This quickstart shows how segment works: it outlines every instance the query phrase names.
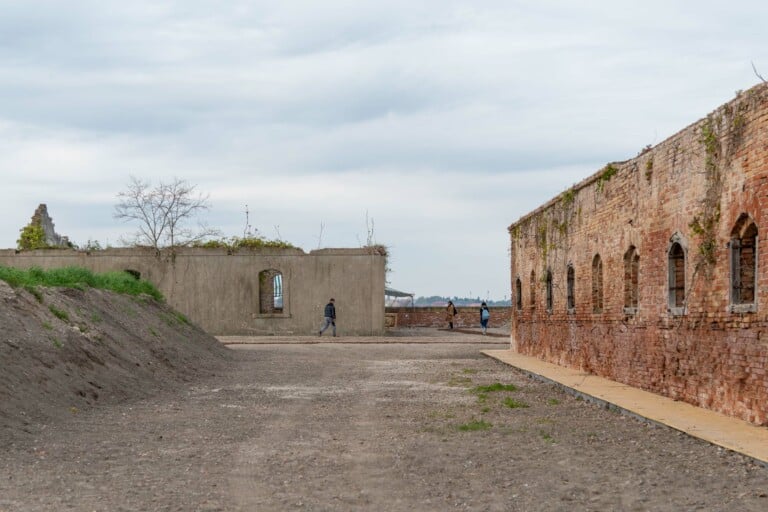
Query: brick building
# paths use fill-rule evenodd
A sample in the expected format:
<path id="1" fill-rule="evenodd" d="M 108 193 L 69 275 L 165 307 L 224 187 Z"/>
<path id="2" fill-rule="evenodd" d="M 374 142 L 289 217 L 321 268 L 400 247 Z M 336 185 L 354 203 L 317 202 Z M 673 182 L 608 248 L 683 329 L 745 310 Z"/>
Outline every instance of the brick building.
<path id="1" fill-rule="evenodd" d="M 612 163 L 511 225 L 512 345 L 519 352 L 592 373 L 759 424 L 768 426 L 768 252 L 759 242 L 768 228 L 768 88 L 762 84 L 738 95 L 728 103 L 654 147 L 645 148 L 638 156 L 623 162 Z"/>

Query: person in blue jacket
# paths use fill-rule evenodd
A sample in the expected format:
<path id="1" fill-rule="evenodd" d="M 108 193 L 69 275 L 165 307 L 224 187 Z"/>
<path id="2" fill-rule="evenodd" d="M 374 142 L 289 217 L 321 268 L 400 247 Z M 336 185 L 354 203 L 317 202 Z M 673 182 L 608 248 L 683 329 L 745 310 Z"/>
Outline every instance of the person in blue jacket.
<path id="1" fill-rule="evenodd" d="M 486 303 L 482 302 L 480 310 L 480 321 L 482 329 L 482 334 L 485 335 L 487 331 L 488 324 L 490 317 L 490 312 Z"/>
<path id="2" fill-rule="evenodd" d="M 329 303 L 325 306 L 324 313 L 324 325 L 319 331 L 319 336 L 322 336 L 323 332 L 331 325 L 334 338 L 336 335 L 336 326 L 335 321 L 336 317 L 335 302 L 333 298 L 330 298 Z"/>

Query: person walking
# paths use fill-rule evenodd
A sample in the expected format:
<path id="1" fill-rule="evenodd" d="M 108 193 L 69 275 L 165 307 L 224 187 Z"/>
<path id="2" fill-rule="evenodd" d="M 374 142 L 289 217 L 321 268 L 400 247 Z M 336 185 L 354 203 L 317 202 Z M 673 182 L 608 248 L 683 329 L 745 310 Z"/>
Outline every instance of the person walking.
<path id="1" fill-rule="evenodd" d="M 452 301 L 449 300 L 446 310 L 446 320 L 449 325 L 449 329 L 453 329 L 453 325 L 455 317 L 457 314 L 457 310 Z"/>
<path id="2" fill-rule="evenodd" d="M 323 327 L 319 331 L 319 336 L 322 336 L 323 332 L 330 326 L 332 326 L 333 337 L 336 337 L 336 326 L 335 322 L 336 316 L 335 303 L 334 298 L 330 298 L 329 303 L 325 305 L 324 314 L 324 323 Z"/>
<path id="3" fill-rule="evenodd" d="M 490 312 L 486 303 L 482 302 L 480 310 L 480 321 L 483 335 L 486 335 L 488 324 L 490 317 Z"/>

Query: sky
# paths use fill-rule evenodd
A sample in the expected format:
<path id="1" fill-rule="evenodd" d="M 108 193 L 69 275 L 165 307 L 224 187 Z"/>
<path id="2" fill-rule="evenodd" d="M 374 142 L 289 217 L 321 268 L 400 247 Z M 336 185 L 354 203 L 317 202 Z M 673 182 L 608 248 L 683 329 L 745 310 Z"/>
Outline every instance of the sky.
<path id="1" fill-rule="evenodd" d="M 117 195 L 126 189 L 131 176 L 154 183 L 180 178 L 209 195 L 210 209 L 200 219 L 228 236 L 243 236 L 247 218 L 261 236 L 284 239 L 308 251 L 321 247 L 359 247 L 371 238 L 390 249 L 389 286 L 418 295 L 471 296 L 498 300 L 510 297 L 508 225 L 610 162 L 633 158 L 645 145 L 658 143 L 760 81 L 752 66 L 768 77 L 768 2 L 691 0 L 597 1 L 366 1 L 144 1 L 132 2 L 0 0 L 0 247 L 12 248 L 39 203 L 46 203 L 58 231 L 80 246 L 93 239 L 103 246 L 120 246 L 138 227 L 113 218 Z"/>

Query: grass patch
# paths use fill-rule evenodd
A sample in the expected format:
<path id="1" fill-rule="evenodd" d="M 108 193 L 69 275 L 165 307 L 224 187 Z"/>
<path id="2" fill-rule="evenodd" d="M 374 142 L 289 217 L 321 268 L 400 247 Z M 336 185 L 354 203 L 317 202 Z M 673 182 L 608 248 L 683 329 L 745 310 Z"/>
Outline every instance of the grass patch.
<path id="1" fill-rule="evenodd" d="M 42 326 L 47 330 L 53 330 L 53 327 L 51 323 L 46 321 L 44 321 L 43 323 L 42 321 Z"/>
<path id="2" fill-rule="evenodd" d="M 488 413 L 490 411 L 490 407 L 486 407 L 488 406 L 481 408 L 481 413 Z"/>
<path id="3" fill-rule="evenodd" d="M 520 408 L 528 408 L 529 406 L 528 404 L 519 400 L 509 397 L 507 397 L 503 402 L 505 406 L 513 409 Z"/>
<path id="4" fill-rule="evenodd" d="M 151 327 L 150 326 L 149 331 L 154 337 L 159 337 L 159 335 L 155 329 Z"/>
<path id="5" fill-rule="evenodd" d="M 461 371 L 465 374 L 474 374 L 478 373 L 478 370 L 474 369 L 466 368 Z"/>
<path id="6" fill-rule="evenodd" d="M 69 315 L 64 311 L 57 308 L 53 306 L 49 306 L 49 310 L 50 310 L 52 314 L 61 320 L 67 322 L 69 322 Z"/>
<path id="7" fill-rule="evenodd" d="M 102 318 L 100 314 L 95 312 L 91 314 L 90 318 L 92 322 L 96 323 L 100 323 L 102 320 Z"/>
<path id="8" fill-rule="evenodd" d="M 460 386 L 467 387 L 472 384 L 472 379 L 468 377 L 462 377 L 452 376 L 448 383 L 449 386 L 456 387 Z"/>
<path id="9" fill-rule="evenodd" d="M 174 315 L 177 321 L 182 324 L 186 324 L 189 325 L 190 323 L 189 319 L 183 314 L 179 312 L 174 312 Z"/>
<path id="10" fill-rule="evenodd" d="M 548 405 L 549 405 L 553 406 L 558 405 L 561 403 L 558 399 L 552 398 L 547 401 Z"/>
<path id="11" fill-rule="evenodd" d="M 41 291 L 35 286 L 31 285 L 24 285 L 24 289 L 34 296 L 36 300 L 40 303 L 44 302 L 43 301 L 43 295 Z"/>
<path id="12" fill-rule="evenodd" d="M 513 392 L 518 390 L 517 386 L 513 384 L 502 384 L 498 382 L 490 385 L 481 386 L 477 386 L 471 390 L 474 393 L 485 393 L 505 391 Z"/>
<path id="13" fill-rule="evenodd" d="M 163 301 L 163 296 L 157 288 L 147 281 L 138 280 L 129 273 L 122 271 L 110 272 L 97 274 L 80 267 L 68 267 L 46 270 L 36 267 L 22 269 L 0 266 L 0 280 L 6 281 L 12 287 L 22 287 L 28 290 L 34 286 L 55 287 L 67 287 L 81 289 L 90 288 L 104 289 L 118 293 L 137 296 L 143 294 L 149 295 L 159 301 Z"/>
<path id="14" fill-rule="evenodd" d="M 491 428 L 493 424 L 480 420 L 474 420 L 468 423 L 460 425 L 456 428 L 460 431 L 474 431 L 487 430 Z"/>
<path id="15" fill-rule="evenodd" d="M 549 433 L 544 431 L 540 431 L 540 435 L 543 440 L 550 443 L 554 443 L 555 442 L 553 437 Z"/>
<path id="16" fill-rule="evenodd" d="M 54 337 L 52 340 L 52 343 L 55 348 L 59 349 L 63 347 L 63 345 L 58 339 Z"/>
<path id="17" fill-rule="evenodd" d="M 478 402 L 481 403 L 481 404 L 486 402 L 488 397 L 489 396 L 485 393 L 477 393 Z"/>

